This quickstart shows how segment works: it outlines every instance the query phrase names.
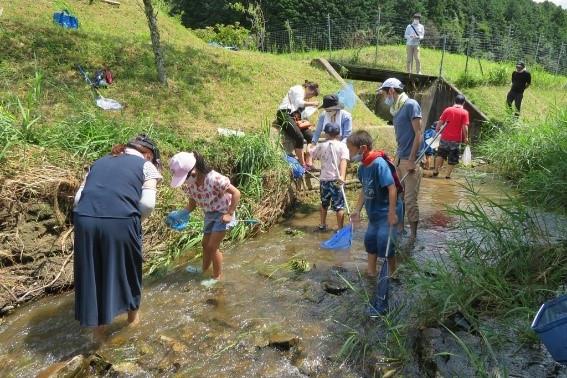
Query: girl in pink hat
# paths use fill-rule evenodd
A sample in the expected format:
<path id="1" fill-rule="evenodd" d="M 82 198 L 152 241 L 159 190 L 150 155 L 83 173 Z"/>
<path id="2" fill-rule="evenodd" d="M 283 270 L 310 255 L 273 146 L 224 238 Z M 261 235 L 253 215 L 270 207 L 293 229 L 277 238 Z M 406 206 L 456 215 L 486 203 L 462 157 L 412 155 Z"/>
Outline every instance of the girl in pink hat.
<path id="1" fill-rule="evenodd" d="M 171 187 L 182 187 L 189 198 L 187 206 L 183 209 L 172 212 L 167 217 L 168 224 L 174 226 L 180 222 L 187 224 L 191 213 L 197 206 L 202 208 L 205 214 L 204 225 L 204 236 L 202 241 L 203 255 L 202 269 L 205 273 L 212 264 L 213 268 L 212 278 L 219 281 L 222 277 L 222 265 L 223 255 L 219 248 L 227 230 L 235 224 L 235 211 L 240 199 L 240 191 L 230 183 L 229 178 L 211 169 L 200 154 L 196 153 L 180 152 L 172 157 L 169 164 L 172 175 Z"/>

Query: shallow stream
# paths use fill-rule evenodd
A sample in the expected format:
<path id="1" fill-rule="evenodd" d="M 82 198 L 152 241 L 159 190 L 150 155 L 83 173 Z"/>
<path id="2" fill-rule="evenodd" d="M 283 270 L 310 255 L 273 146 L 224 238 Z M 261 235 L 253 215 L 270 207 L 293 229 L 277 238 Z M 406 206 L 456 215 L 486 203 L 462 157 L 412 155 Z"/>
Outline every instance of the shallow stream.
<path id="1" fill-rule="evenodd" d="M 242 377 L 359 376 L 367 374 L 358 367 L 345 364 L 337 356 L 344 339 L 344 328 L 341 324 L 350 317 L 359 317 L 364 322 L 363 306 L 349 290 L 342 295 L 331 294 L 324 290 L 331 283 L 343 282 L 339 274 L 354 284 L 371 289 L 374 283 L 363 277 L 367 259 L 362 244 L 363 229 L 356 231 L 353 250 L 339 252 L 319 249 L 319 243 L 332 235 L 313 232 L 319 221 L 316 207 L 303 211 L 299 210 L 293 217 L 264 234 L 226 251 L 224 263 L 225 281 L 212 288 L 201 286 L 202 275 L 185 272 L 186 261 L 179 261 L 179 267 L 163 277 L 145 279 L 141 312 L 141 323 L 133 328 L 127 328 L 125 316 L 119 317 L 112 326 L 109 341 L 98 348 L 92 343 L 89 330 L 80 328 L 73 315 L 73 293 L 48 297 L 19 309 L 0 324 L 0 377 L 32 377 L 52 364 L 82 353 L 96 353 L 115 366 L 117 371 L 136 376 L 227 376 Z M 468 196 L 458 172 L 453 180 L 424 178 L 420 195 L 421 229 L 415 251 L 416 257 L 427 258 L 443 251 L 446 245 L 448 220 L 443 206 L 456 204 Z M 306 273 L 293 273 L 283 265 L 295 256 L 304 257 L 313 269 Z M 483 194 L 502 196 L 502 187 L 486 178 L 476 181 Z M 329 214 L 328 224 L 334 227 L 336 223 L 333 214 Z"/>

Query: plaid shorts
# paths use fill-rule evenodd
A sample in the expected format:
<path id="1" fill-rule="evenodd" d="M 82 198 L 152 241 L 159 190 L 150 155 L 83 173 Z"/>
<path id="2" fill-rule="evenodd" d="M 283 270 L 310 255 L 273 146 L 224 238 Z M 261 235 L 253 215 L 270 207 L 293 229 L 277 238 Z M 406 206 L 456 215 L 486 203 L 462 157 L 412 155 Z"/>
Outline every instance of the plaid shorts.
<path id="1" fill-rule="evenodd" d="M 337 211 L 341 210 L 345 208 L 345 204 L 343 195 L 339 185 L 334 181 L 320 181 L 320 194 L 321 204 L 324 209 L 328 209 L 331 205 L 332 211 Z"/>

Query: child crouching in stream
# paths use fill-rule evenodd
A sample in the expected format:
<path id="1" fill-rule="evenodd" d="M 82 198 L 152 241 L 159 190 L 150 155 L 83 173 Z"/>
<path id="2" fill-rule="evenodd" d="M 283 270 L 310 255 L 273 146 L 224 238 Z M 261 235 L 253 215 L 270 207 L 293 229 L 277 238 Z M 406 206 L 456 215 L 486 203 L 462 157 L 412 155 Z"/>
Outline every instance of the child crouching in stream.
<path id="1" fill-rule="evenodd" d="M 377 257 L 387 258 L 390 278 L 396 269 L 395 244 L 398 233 L 398 221 L 402 216 L 402 202 L 398 197 L 398 193 L 401 187 L 395 173 L 395 168 L 383 151 L 372 150 L 373 139 L 368 132 L 361 130 L 354 133 L 347 138 L 347 147 L 349 151 L 351 161 L 357 161 L 361 162 L 358 172 L 358 178 L 362 185 L 358 198 L 356 206 L 351 215 L 352 222 L 360 222 L 360 212 L 364 205 L 369 221 L 368 228 L 365 235 L 364 242 L 365 248 L 368 255 L 368 265 L 367 274 L 373 277 L 377 275 Z M 390 239 L 389 250 L 387 244 Z M 388 249 L 388 256 L 385 255 Z"/>
<path id="2" fill-rule="evenodd" d="M 169 166 L 172 174 L 171 187 L 177 188 L 182 186 L 189 199 L 187 207 L 170 213 L 167 218 L 168 224 L 187 223 L 191 213 L 197 206 L 202 208 L 205 214 L 202 245 L 203 251 L 202 271 L 206 272 L 212 264 L 213 268 L 212 280 L 222 280 L 222 267 L 223 255 L 219 248 L 227 230 L 235 224 L 235 211 L 240 199 L 240 191 L 230 183 L 230 179 L 211 169 L 200 154 L 196 152 L 180 152 L 173 156 L 169 162 Z"/>

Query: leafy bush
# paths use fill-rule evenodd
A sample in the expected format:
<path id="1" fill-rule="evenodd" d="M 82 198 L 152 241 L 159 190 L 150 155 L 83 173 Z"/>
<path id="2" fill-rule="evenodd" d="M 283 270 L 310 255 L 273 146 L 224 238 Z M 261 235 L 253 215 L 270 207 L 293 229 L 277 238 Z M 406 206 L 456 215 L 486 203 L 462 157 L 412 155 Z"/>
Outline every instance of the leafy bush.
<path id="1" fill-rule="evenodd" d="M 248 48 L 252 42 L 249 29 L 242 27 L 238 22 L 232 25 L 217 24 L 213 27 L 209 26 L 203 29 L 197 29 L 193 31 L 198 37 L 207 42 L 215 42 L 225 46 L 234 46 L 240 48 Z"/>
<path id="2" fill-rule="evenodd" d="M 472 88 L 480 86 L 483 84 L 484 80 L 482 77 L 468 73 L 461 73 L 455 82 L 455 85 L 462 88 Z"/>
<path id="3" fill-rule="evenodd" d="M 511 79 L 511 75 L 508 67 L 504 65 L 500 65 L 488 71 L 488 76 L 486 82 L 486 84 L 494 85 L 498 86 L 503 85 L 507 85 Z"/>

